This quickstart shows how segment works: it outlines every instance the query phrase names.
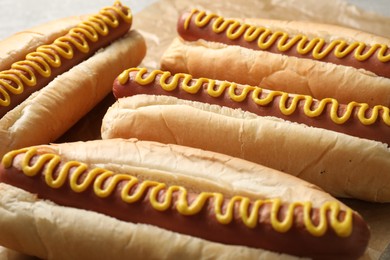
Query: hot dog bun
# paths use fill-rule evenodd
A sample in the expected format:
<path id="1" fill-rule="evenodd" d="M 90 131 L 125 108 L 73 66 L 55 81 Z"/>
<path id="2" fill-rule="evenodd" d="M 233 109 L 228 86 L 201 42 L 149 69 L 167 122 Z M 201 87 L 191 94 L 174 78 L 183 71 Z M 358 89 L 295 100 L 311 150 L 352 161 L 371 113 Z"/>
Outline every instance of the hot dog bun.
<path id="1" fill-rule="evenodd" d="M 121 98 L 107 111 L 102 124 L 102 138 L 136 138 L 195 147 L 223 153 L 258 163 L 299 177 L 317 185 L 333 195 L 339 197 L 351 197 L 369 201 L 384 202 L 390 202 L 389 184 L 390 151 L 387 145 L 379 142 L 355 137 L 327 130 L 290 122 L 273 117 L 261 117 L 249 112 L 236 109 L 165 96 L 147 95 L 138 95 L 130 97 Z"/>
<path id="2" fill-rule="evenodd" d="M 176 37 L 161 59 L 161 68 L 175 73 L 182 72 L 191 74 L 195 77 L 205 77 L 231 81 L 243 84 L 257 85 L 268 89 L 285 91 L 291 93 L 307 94 L 319 99 L 331 97 L 336 99 L 343 103 L 354 101 L 376 105 L 390 106 L 390 79 L 361 68 L 358 69 L 350 66 L 330 63 L 326 60 L 289 56 L 264 50 L 255 50 L 244 47 L 238 46 L 244 35 L 230 45 L 223 43 L 201 39 L 195 40 L 195 37 L 200 37 L 204 30 L 204 35 L 211 34 L 216 38 L 225 34 L 225 30 L 218 34 L 211 32 L 211 29 L 200 29 L 197 36 L 191 36 L 190 30 L 195 27 L 192 21 L 187 30 L 183 29 L 183 18 L 179 18 L 178 30 L 184 31 L 188 37 L 194 38 L 192 41 L 186 40 L 180 36 Z M 286 31 L 291 37 L 302 34 L 311 39 L 318 37 L 327 41 L 341 39 L 349 44 L 361 41 L 368 45 L 381 44 L 390 46 L 390 40 L 386 38 L 368 34 L 355 30 L 320 24 L 303 23 L 272 20 L 248 19 L 240 24 L 260 25 L 273 32 Z M 344 60 L 354 62 L 351 58 L 336 59 L 337 63 Z M 383 64 L 379 63 L 384 66 L 388 66 L 389 62 Z M 238 22 L 243 20 L 233 19 Z M 367 60 L 365 64 L 372 62 Z"/>
<path id="3" fill-rule="evenodd" d="M 126 30 L 123 36 L 116 36 L 108 46 L 101 48 L 89 58 L 79 63 L 71 64 L 70 69 L 59 75 L 41 89 L 33 93 L 24 101 L 0 118 L 0 155 L 14 148 L 38 144 L 50 143 L 58 138 L 110 93 L 113 80 L 122 70 L 129 66 L 136 66 L 141 62 L 146 52 L 146 45 L 142 35 L 135 30 Z M 111 32 L 116 33 L 115 28 L 123 28 L 124 21 L 112 15 L 120 25 L 112 28 L 98 20 L 102 28 L 106 27 L 106 34 Z M 53 31 L 57 25 L 62 32 L 63 20 L 59 22 L 53 22 L 49 25 L 45 25 L 42 30 L 38 27 L 35 31 Z M 109 36 L 101 36 L 99 40 L 89 41 L 89 37 L 83 36 L 88 39 L 90 49 L 102 39 L 106 42 Z M 59 68 L 72 59 L 66 58 L 60 55 L 61 62 Z M 114 8 L 127 9 L 117 2 Z M 44 36 L 49 40 L 54 36 Z M 57 67 L 53 65 L 53 75 L 55 75 L 54 71 Z M 24 86 L 26 90 L 35 88 Z M 57 44 L 65 49 L 64 44 Z M 82 35 L 80 31 L 80 25 L 77 33 Z M 40 34 L 36 34 L 39 42 Z M 75 52 L 75 60 L 79 53 Z M 51 46 L 55 45 L 57 38 Z M 87 32 L 92 33 L 90 28 Z M 30 41 L 36 42 L 35 39 Z"/>
<path id="4" fill-rule="evenodd" d="M 62 206 L 41 198 L 45 193 L 34 194 L 4 183 L 0 183 L 0 221 L 2 228 L 0 232 L 0 244 L 45 259 L 122 259 L 130 255 L 136 259 L 145 257 L 146 251 L 149 258 L 161 258 L 168 259 L 185 257 L 189 259 L 213 258 L 218 259 L 235 259 L 239 258 L 252 259 L 262 258 L 267 259 L 281 258 L 292 259 L 292 257 L 280 253 L 289 251 L 277 243 L 270 245 L 282 250 L 277 253 L 262 249 L 225 244 L 174 232 L 151 225 L 130 223 L 88 210 L 78 209 L 68 206 Z M 41 185 L 42 178 L 30 178 L 18 173 L 14 183 L 11 176 L 24 169 L 22 161 L 32 156 L 31 166 L 40 165 L 39 160 L 46 156 L 44 165 L 49 166 L 57 155 L 61 162 L 59 170 L 67 167 L 62 163 L 71 162 L 76 165 L 74 161 L 86 163 L 90 170 L 99 167 L 116 173 L 133 175 L 142 180 L 151 180 L 172 185 L 182 185 L 191 192 L 211 191 L 223 194 L 227 198 L 237 195 L 263 200 L 279 198 L 285 203 L 293 203 L 299 201 L 310 201 L 313 208 L 321 207 L 329 202 L 338 204 L 341 211 L 350 211 L 347 207 L 317 187 L 299 179 L 265 167 L 232 157 L 202 150 L 174 145 L 164 145 L 159 143 L 130 140 L 113 139 L 85 142 L 55 144 L 48 146 L 40 146 L 10 153 L 4 157 L 0 169 L 1 182 L 12 182 L 14 186 L 24 185 L 25 180 L 34 182 L 33 189 Z M 353 255 L 348 253 L 344 256 L 354 258 L 364 253 L 369 237 L 369 231 L 357 213 L 353 211 L 352 234 L 345 241 L 332 233 L 328 235 L 339 241 L 341 250 L 354 251 Z M 60 200 L 70 200 L 79 196 L 81 201 L 95 201 L 89 192 L 71 193 L 59 187 L 45 194 L 57 195 Z M 320 244 L 322 256 L 335 256 L 336 252 L 332 252 L 333 242 Z M 106 204 L 116 208 L 118 201 L 111 201 Z M 309 236 L 304 232 L 295 239 Z M 309 239 L 308 244 L 323 237 L 319 236 L 313 240 Z M 160 218 L 165 219 L 165 212 L 161 211 Z M 149 212 L 142 217 L 147 221 Z M 354 250 L 346 248 L 351 245 Z M 41 165 L 34 169 L 45 167 Z M 104 198 L 99 202 L 104 204 Z M 306 254 L 299 249 L 300 254 Z M 293 243 L 292 239 L 286 243 Z M 93 202 L 88 207 L 93 207 Z"/>

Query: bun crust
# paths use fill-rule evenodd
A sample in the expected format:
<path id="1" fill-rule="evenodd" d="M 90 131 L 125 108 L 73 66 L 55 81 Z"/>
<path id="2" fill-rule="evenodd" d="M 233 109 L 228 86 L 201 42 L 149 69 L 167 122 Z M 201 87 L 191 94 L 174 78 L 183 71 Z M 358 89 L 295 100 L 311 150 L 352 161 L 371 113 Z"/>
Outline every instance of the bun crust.
<path id="1" fill-rule="evenodd" d="M 107 111 L 102 124 L 102 138 L 135 138 L 184 145 L 222 153 L 241 158 L 297 176 L 322 188 L 333 195 L 339 197 L 351 197 L 369 201 L 384 202 L 390 202 L 389 171 L 390 163 L 389 159 L 390 149 L 384 144 L 326 130 L 293 123 L 270 117 L 262 117 L 236 109 L 178 99 L 166 96 L 139 95 L 120 99 Z"/>
<path id="2" fill-rule="evenodd" d="M 286 255 L 281 255 L 266 251 L 247 248 L 240 250 L 243 247 L 227 246 L 171 232 L 149 225 L 128 223 L 94 212 L 59 206 L 43 200 L 38 200 L 35 195 L 5 184 L 0 183 L 0 210 L 1 216 L 0 221 L 5 228 L 1 231 L 0 243 L 16 249 L 27 254 L 32 254 L 43 259 L 125 259 L 130 255 L 135 259 L 142 259 L 147 251 L 150 258 L 179 258 L 186 257 L 194 259 L 200 259 L 212 257 L 223 259 L 235 259 L 239 258 L 256 259 L 261 255 L 268 259 L 273 259 L 281 257 L 285 259 L 297 259 Z M 161 241 L 171 241 L 164 244 L 164 248 L 153 243 L 157 237 Z M 18 221 L 14 221 L 17 214 Z M 115 233 L 115 239 L 111 236 Z"/>

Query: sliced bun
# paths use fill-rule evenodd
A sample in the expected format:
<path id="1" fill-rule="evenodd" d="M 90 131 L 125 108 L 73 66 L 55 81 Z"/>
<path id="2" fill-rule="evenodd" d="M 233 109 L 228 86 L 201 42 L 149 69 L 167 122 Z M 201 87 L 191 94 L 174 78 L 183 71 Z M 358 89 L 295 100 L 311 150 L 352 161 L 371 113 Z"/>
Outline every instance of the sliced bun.
<path id="1" fill-rule="evenodd" d="M 222 154 L 194 148 L 156 142 L 140 141 L 136 139 L 123 140 L 119 138 L 84 142 L 65 143 L 48 146 L 67 160 L 79 160 L 94 166 L 103 167 L 117 172 L 137 170 L 143 179 L 148 177 L 169 183 L 174 182 L 186 183 L 188 188 L 197 192 L 207 189 L 216 190 L 230 197 L 237 193 L 241 193 L 251 198 L 273 198 L 278 197 L 283 198 L 287 202 L 311 200 L 314 206 L 321 206 L 324 202 L 335 199 L 316 186 L 295 177 L 264 166 Z M 196 182 L 189 180 L 194 177 L 201 178 L 202 182 Z M 238 171 L 240 178 L 236 179 Z M 280 186 L 276 190 L 274 186 Z M 151 169 L 150 172 L 144 169 Z M 296 187 L 303 187 L 297 190 Z"/>

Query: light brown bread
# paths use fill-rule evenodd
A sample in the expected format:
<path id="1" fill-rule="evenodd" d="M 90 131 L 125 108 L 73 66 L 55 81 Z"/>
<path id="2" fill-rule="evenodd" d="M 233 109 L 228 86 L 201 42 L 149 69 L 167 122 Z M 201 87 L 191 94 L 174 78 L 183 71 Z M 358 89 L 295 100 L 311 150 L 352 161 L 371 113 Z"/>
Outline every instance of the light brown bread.
<path id="1" fill-rule="evenodd" d="M 111 93 L 112 83 L 116 76 L 127 67 L 136 66 L 141 62 L 146 52 L 146 45 L 144 39 L 141 34 L 134 30 L 128 33 L 122 38 L 114 42 L 109 46 L 103 49 L 87 60 L 77 65 L 67 72 L 57 77 L 45 87 L 39 91 L 31 95 L 28 99 L 12 110 L 0 119 L 0 157 L 9 150 L 31 145 L 42 144 L 46 144 L 54 141 L 58 138 L 95 106 L 108 94 Z"/>
<path id="2" fill-rule="evenodd" d="M 383 143 L 355 137 L 327 130 L 289 122 L 271 117 L 260 117 L 254 114 L 237 109 L 184 100 L 166 96 L 138 95 L 120 99 L 107 111 L 102 124 L 102 135 L 103 139 L 114 138 L 137 138 L 143 140 L 149 140 L 195 147 L 222 153 L 252 161 L 293 175 L 315 184 L 337 197 L 349 197 L 378 202 L 390 202 L 390 159 L 390 149 Z"/>

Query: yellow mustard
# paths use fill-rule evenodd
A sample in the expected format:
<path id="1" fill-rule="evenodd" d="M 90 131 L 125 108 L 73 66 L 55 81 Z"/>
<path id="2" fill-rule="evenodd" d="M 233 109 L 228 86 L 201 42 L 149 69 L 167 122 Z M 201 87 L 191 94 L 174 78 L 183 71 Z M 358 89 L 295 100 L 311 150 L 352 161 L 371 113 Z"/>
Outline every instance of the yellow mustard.
<path id="1" fill-rule="evenodd" d="M 259 199 L 252 201 L 247 197 L 237 195 L 225 200 L 223 194 L 215 192 L 202 192 L 189 204 L 187 197 L 188 192 L 185 187 L 176 185 L 168 186 L 164 183 L 155 181 L 145 180 L 141 182 L 135 177 L 128 174 L 117 173 L 101 168 L 89 169 L 86 164 L 75 161 L 62 162 L 60 167 L 61 158 L 58 154 L 49 153 L 41 154 L 33 162 L 32 157 L 38 155 L 37 148 L 31 147 L 8 152 L 3 158 L 2 163 L 6 169 L 12 167 L 14 158 L 18 155 L 22 155 L 21 162 L 21 167 L 24 174 L 31 177 L 43 172 L 46 184 L 52 188 L 59 188 L 68 181 L 72 190 L 76 192 L 82 192 L 92 186 L 97 197 L 104 198 L 114 193 L 119 183 L 122 185 L 121 198 L 124 203 L 135 203 L 144 197 L 148 190 L 150 190 L 149 201 L 154 209 L 160 211 L 166 211 L 172 207 L 174 191 L 179 193 L 175 207 L 178 212 L 183 215 L 194 215 L 200 212 L 210 198 L 214 200 L 214 213 L 218 222 L 222 224 L 230 224 L 233 220 L 235 207 L 238 203 L 238 214 L 244 224 L 249 228 L 255 228 L 259 223 L 259 210 L 266 203 L 272 204 L 271 209 L 270 221 L 273 229 L 279 232 L 287 232 L 294 225 L 294 211 L 298 206 L 303 208 L 303 223 L 308 232 L 314 236 L 323 236 L 329 228 L 333 229 L 339 237 L 346 237 L 351 234 L 353 213 L 351 209 L 346 208 L 344 220 L 339 220 L 338 216 L 341 212 L 340 205 L 337 201 L 326 202 L 319 208 L 319 224 L 314 224 L 311 217 L 312 207 L 311 202 L 296 202 L 288 204 L 288 208 L 284 219 L 280 220 L 278 216 L 283 202 L 279 198 L 263 200 Z M 158 195 L 161 190 L 166 191 L 165 197 L 161 200 Z M 58 168 L 59 173 L 54 177 L 54 173 Z M 81 174 L 87 175 L 80 179 Z M 137 189 L 131 189 L 137 184 Z M 329 212 L 329 221 L 326 217 Z M 72 168 L 73 173 L 69 174 Z M 226 207 L 222 206 L 227 203 Z"/>
<path id="2" fill-rule="evenodd" d="M 191 75 L 183 73 L 179 73 L 172 75 L 169 71 L 154 70 L 150 72 L 144 68 L 131 68 L 122 72 L 118 78 L 120 84 L 124 85 L 129 79 L 129 73 L 134 71 L 138 72 L 134 80 L 141 85 L 146 85 L 155 81 L 157 76 L 160 75 L 159 83 L 165 91 L 172 91 L 178 87 L 180 81 L 182 79 L 181 88 L 188 93 L 194 94 L 203 89 L 201 85 L 206 84 L 207 94 L 213 97 L 219 97 L 227 90 L 230 98 L 236 102 L 241 102 L 248 98 L 249 94 L 255 104 L 262 106 L 266 106 L 271 103 L 276 97 L 280 96 L 279 109 L 286 116 L 293 114 L 297 110 L 299 101 L 304 100 L 303 113 L 309 117 L 317 117 L 325 113 L 327 104 L 331 103 L 330 117 L 333 122 L 337 124 L 342 124 L 352 117 L 354 109 L 357 109 L 357 117 L 363 125 L 372 125 L 381 117 L 383 121 L 386 125 L 390 126 L 390 108 L 381 105 L 377 105 L 372 108 L 372 112 L 370 116 L 366 115 L 367 110 L 371 108 L 365 103 L 351 102 L 347 104 L 344 114 L 339 117 L 338 110 L 340 105 L 336 99 L 330 98 L 326 98 L 318 101 L 318 106 L 311 108 L 314 100 L 311 96 L 297 94 L 292 96 L 291 104 L 288 104 L 289 94 L 281 91 L 269 91 L 265 97 L 261 97 L 262 92 L 262 88 L 255 86 L 244 85 L 240 94 L 237 95 L 235 91 L 237 84 L 231 82 L 223 81 L 218 82 L 214 80 L 206 78 L 193 79 Z"/>
<path id="3" fill-rule="evenodd" d="M 378 51 L 377 56 L 378 60 L 382 62 L 386 62 L 390 61 L 390 54 L 385 55 L 389 47 L 384 44 L 375 44 L 368 46 L 362 42 L 354 42 L 349 44 L 345 41 L 340 39 L 331 41 L 326 47 L 325 39 L 317 37 L 309 40 L 307 36 L 299 34 L 291 37 L 286 32 L 278 31 L 272 32 L 269 28 L 244 24 L 232 19 L 226 19 L 213 13 L 207 14 L 194 8 L 191 13 L 184 22 L 184 29 L 188 29 L 193 16 L 195 16 L 194 23 L 197 27 L 201 28 L 206 26 L 214 19 L 212 23 L 212 30 L 216 33 L 221 33 L 225 32 L 227 37 L 232 40 L 242 37 L 246 42 L 257 42 L 257 46 L 262 50 L 268 49 L 277 43 L 277 49 L 281 52 L 287 51 L 295 46 L 298 53 L 304 55 L 311 52 L 312 56 L 316 59 L 322 59 L 332 52 L 337 58 L 342 58 L 353 52 L 356 60 L 361 61 L 366 60 L 372 56 Z"/>
<path id="4" fill-rule="evenodd" d="M 61 66 L 61 59 L 72 59 L 74 55 L 72 44 L 81 52 L 85 53 L 89 52 L 90 48 L 86 38 L 93 42 L 97 42 L 99 35 L 106 36 L 109 32 L 109 26 L 116 28 L 119 24 L 119 19 L 111 12 L 113 11 L 119 15 L 126 23 L 132 23 L 132 15 L 130 9 L 126 7 L 125 13 L 120 7 L 121 5 L 118 0 L 113 6 L 102 8 L 98 14 L 89 17 L 86 21 L 82 22 L 70 30 L 67 35 L 57 38 L 52 44 L 39 46 L 35 51 L 26 55 L 25 60 L 16 62 L 11 65 L 11 69 L 0 72 L 0 101 L 0 106 L 9 106 L 12 101 L 8 92 L 15 94 L 20 94 L 24 91 L 25 86 L 32 87 L 37 84 L 37 79 L 33 69 L 43 77 L 49 77 L 52 72 L 52 68 L 56 68 Z"/>

